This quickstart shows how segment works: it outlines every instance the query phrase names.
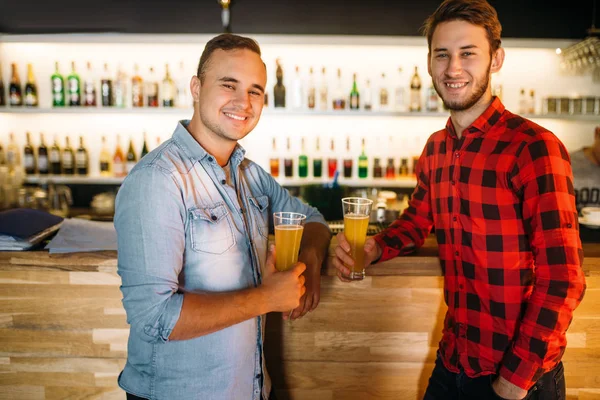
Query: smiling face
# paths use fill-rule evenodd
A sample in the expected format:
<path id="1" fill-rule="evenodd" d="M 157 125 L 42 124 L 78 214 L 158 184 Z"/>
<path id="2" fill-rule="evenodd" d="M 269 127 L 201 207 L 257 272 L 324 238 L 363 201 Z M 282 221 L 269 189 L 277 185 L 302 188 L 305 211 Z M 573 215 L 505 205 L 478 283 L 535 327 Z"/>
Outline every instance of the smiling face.
<path id="1" fill-rule="evenodd" d="M 203 78 L 203 82 L 197 77 L 192 77 L 192 91 L 194 95 L 201 124 L 200 128 L 203 133 L 210 136 L 211 141 L 222 142 L 236 142 L 246 136 L 258 123 L 264 103 L 264 97 L 266 82 L 266 70 L 264 64 L 259 55 L 248 49 L 225 50 L 217 49 L 210 57 Z"/>
<path id="2" fill-rule="evenodd" d="M 505 53 L 501 47 L 490 57 L 490 45 L 484 28 L 462 20 L 455 20 L 441 23 L 435 28 L 432 38 L 430 54 L 428 56 L 428 71 L 432 78 L 434 86 L 447 108 L 453 111 L 466 111 L 478 104 L 486 104 L 491 101 L 490 74 L 500 70 Z"/>

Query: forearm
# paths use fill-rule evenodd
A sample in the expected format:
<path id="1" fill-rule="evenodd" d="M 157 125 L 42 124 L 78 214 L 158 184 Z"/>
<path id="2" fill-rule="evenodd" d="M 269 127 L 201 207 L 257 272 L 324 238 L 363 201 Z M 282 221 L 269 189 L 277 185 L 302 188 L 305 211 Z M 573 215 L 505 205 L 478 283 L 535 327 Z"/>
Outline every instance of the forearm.
<path id="1" fill-rule="evenodd" d="M 233 292 L 219 293 L 185 293 L 179 318 L 168 340 L 186 340 L 212 333 L 253 318 L 271 311 L 261 288 L 250 288 Z"/>
<path id="2" fill-rule="evenodd" d="M 298 259 L 306 264 L 307 270 L 311 269 L 312 270 L 320 271 L 322 265 L 326 257 L 331 238 L 331 234 L 328 228 L 323 224 L 316 222 L 312 222 L 305 225 L 301 243 L 299 256 Z"/>

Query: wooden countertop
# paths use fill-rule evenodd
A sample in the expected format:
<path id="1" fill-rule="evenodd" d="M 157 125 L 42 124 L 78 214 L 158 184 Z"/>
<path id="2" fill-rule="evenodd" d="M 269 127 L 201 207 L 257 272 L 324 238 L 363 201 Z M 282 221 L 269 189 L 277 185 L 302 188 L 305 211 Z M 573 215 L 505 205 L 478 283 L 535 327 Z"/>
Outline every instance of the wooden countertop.
<path id="1" fill-rule="evenodd" d="M 117 251 L 107 251 L 83 253 L 55 254 L 51 255 L 46 251 L 33 251 L 31 252 L 0 252 L 0 270 L 50 270 L 115 272 L 117 265 Z M 437 244 L 434 237 L 430 236 L 422 247 L 415 253 L 409 256 L 397 257 L 388 261 L 371 266 L 367 270 L 367 275 L 374 276 L 441 276 L 441 270 L 437 256 Z M 584 269 L 586 276 L 595 275 L 600 277 L 600 243 L 583 243 L 584 255 Z M 323 276 L 335 276 L 335 270 L 330 264 L 330 257 L 323 269 Z M 334 237 L 330 246 L 331 255 L 336 242 Z"/>

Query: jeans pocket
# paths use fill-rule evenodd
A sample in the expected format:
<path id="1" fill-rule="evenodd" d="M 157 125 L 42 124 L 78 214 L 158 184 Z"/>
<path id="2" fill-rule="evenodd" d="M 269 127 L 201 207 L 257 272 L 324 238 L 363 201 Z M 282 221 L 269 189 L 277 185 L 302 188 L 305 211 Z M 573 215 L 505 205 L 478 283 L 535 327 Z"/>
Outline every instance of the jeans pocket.
<path id="1" fill-rule="evenodd" d="M 557 400 L 566 400 L 566 386 L 564 372 L 564 367 L 562 362 L 559 362 L 553 371 L 553 379 L 555 387 L 556 397 Z"/>
<path id="2" fill-rule="evenodd" d="M 190 217 L 190 232 L 192 249 L 197 252 L 213 254 L 221 254 L 233 247 L 235 243 L 235 239 L 229 217 L 229 212 L 227 208 L 224 204 L 218 204 L 212 207 L 200 208 L 195 207 L 188 210 Z"/>

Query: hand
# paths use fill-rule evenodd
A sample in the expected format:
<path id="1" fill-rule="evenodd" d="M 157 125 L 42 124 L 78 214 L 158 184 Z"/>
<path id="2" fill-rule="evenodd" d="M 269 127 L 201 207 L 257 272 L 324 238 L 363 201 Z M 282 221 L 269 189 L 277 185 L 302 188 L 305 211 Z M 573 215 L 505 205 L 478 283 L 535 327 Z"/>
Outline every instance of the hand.
<path id="1" fill-rule="evenodd" d="M 521 388 L 513 384 L 504 378 L 499 375 L 492 383 L 492 388 L 496 395 L 505 399 L 515 400 L 519 400 L 525 398 L 527 394 L 527 390 Z"/>
<path id="2" fill-rule="evenodd" d="M 344 264 L 354 266 L 354 261 L 350 255 L 351 247 L 343 232 L 341 232 L 336 236 L 337 240 L 337 245 L 334 251 L 335 255 L 332 261 L 333 266 L 337 269 L 337 275 L 340 280 L 346 282 L 351 282 L 347 277 L 350 273 L 350 271 Z M 365 255 L 364 259 L 365 263 L 365 268 L 381 256 L 382 252 L 381 248 L 373 238 L 367 238 L 364 247 Z"/>
<path id="3" fill-rule="evenodd" d="M 276 255 L 275 245 L 271 245 L 269 251 L 265 265 L 265 270 L 263 274 L 261 289 L 265 293 L 265 298 L 268 304 L 268 311 L 288 312 L 296 308 L 300 305 L 300 299 L 304 294 L 306 290 L 305 284 L 305 277 L 301 274 L 306 270 L 306 265 L 300 262 L 296 263 L 292 268 L 286 271 L 278 271 L 275 267 L 275 253 Z"/>
<path id="4" fill-rule="evenodd" d="M 299 306 L 290 314 L 283 314 L 283 319 L 286 320 L 290 317 L 292 320 L 303 317 L 306 313 L 314 310 L 318 306 L 320 299 L 321 267 L 319 261 L 316 257 L 310 260 L 302 258 L 308 266 L 304 272 L 306 290 L 305 294 L 301 297 Z"/>

